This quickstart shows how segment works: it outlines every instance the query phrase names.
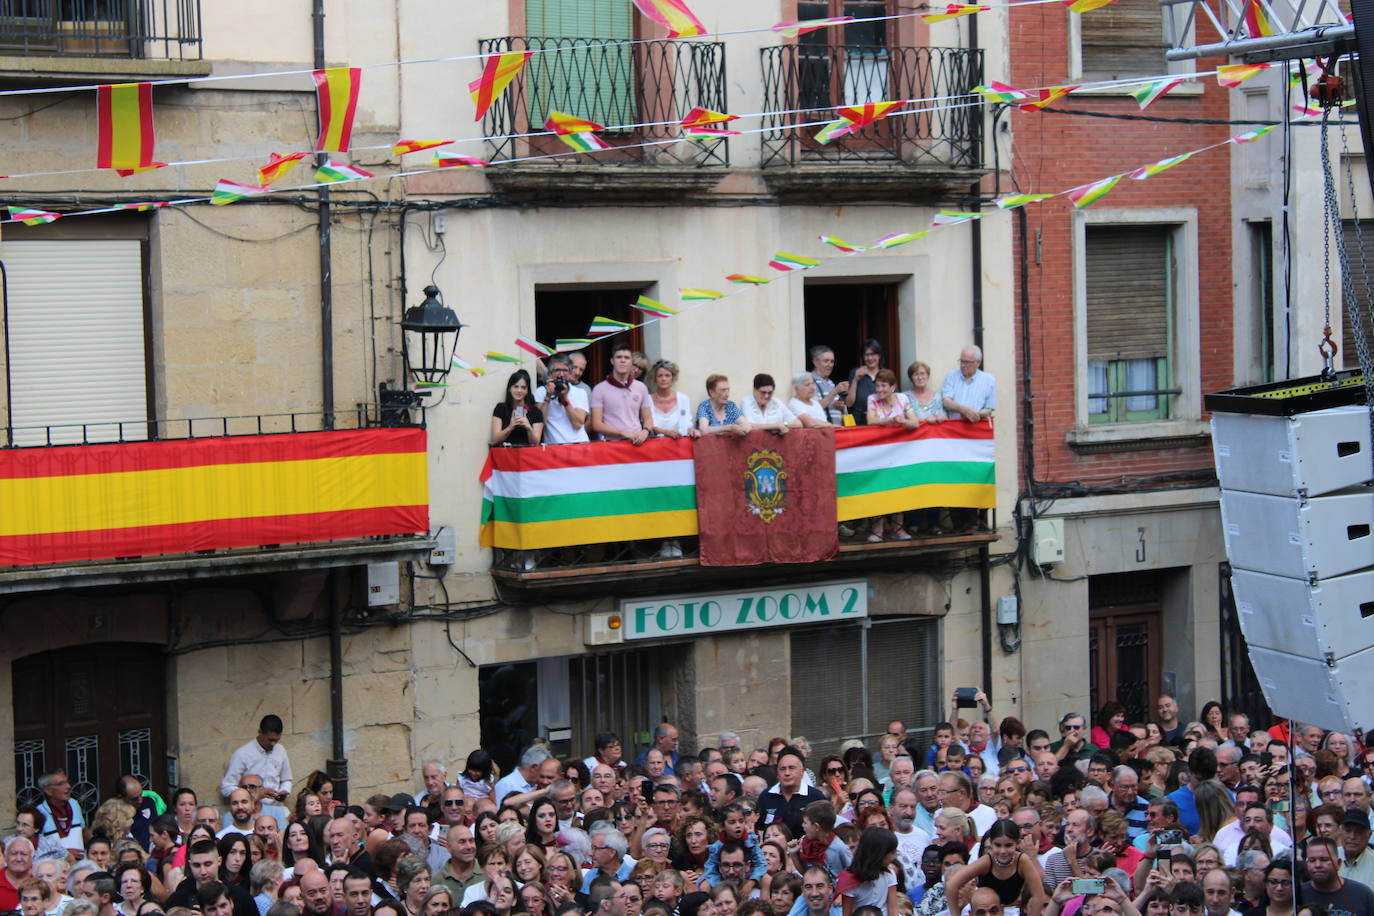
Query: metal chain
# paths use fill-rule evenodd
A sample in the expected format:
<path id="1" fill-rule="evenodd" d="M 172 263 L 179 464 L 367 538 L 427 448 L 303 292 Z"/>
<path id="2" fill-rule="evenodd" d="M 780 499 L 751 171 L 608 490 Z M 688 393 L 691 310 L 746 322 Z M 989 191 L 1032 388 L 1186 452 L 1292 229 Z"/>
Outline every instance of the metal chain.
<path id="1" fill-rule="evenodd" d="M 1335 237 L 1342 270 L 1342 278 L 1348 276 L 1344 247 L 1341 243 L 1342 236 L 1339 215 L 1339 202 L 1336 191 L 1334 173 L 1331 167 L 1328 137 L 1330 109 L 1323 107 L 1320 131 L 1320 158 L 1323 174 L 1324 229 L 1323 234 L 1324 304 L 1323 338 L 1319 348 L 1324 360 L 1323 377 L 1331 377 L 1334 372 L 1334 348 L 1327 350 L 1327 343 L 1331 322 L 1331 293 L 1330 248 L 1333 237 Z"/>
<path id="2" fill-rule="evenodd" d="M 1356 239 L 1356 246 L 1359 257 L 1363 284 L 1358 295 L 1347 279 L 1343 299 L 1345 306 L 1344 321 L 1353 322 L 1353 339 L 1363 378 L 1370 420 L 1371 442 L 1374 443 L 1374 360 L 1371 360 L 1370 343 L 1366 331 L 1374 325 L 1374 302 L 1370 299 L 1374 290 L 1371 286 L 1369 266 L 1358 209 L 1346 127 L 1341 127 L 1342 155 L 1350 197 L 1351 217 Z M 1344 274 L 1348 276 L 1348 252 L 1342 234 L 1338 243 Z M 1374 477 L 1374 454 L 1371 454 L 1371 473 Z"/>

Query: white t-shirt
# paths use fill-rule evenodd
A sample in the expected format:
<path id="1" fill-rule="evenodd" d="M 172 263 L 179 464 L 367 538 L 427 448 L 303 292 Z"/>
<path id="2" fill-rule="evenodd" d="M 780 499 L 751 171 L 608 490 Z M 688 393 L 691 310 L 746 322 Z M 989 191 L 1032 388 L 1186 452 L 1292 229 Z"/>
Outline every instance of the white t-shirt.
<path id="1" fill-rule="evenodd" d="M 570 406 L 585 413 L 583 426 L 575 430 L 564 406 L 556 399 L 551 401 L 544 409 L 545 425 L 543 440 L 545 444 L 579 443 L 589 441 L 588 428 L 590 421 L 588 396 L 580 387 L 570 386 L 567 395 Z M 545 387 L 541 386 L 535 389 L 534 394 L 536 404 L 544 404 L 547 392 Z"/>
<path id="2" fill-rule="evenodd" d="M 829 422 L 826 410 L 821 405 L 818 399 L 814 399 L 809 405 L 794 397 L 790 399 L 787 406 L 791 412 L 799 418 L 803 415 L 809 415 L 819 422 Z"/>
<path id="3" fill-rule="evenodd" d="M 894 831 L 898 842 L 897 862 L 903 869 L 907 891 L 924 885 L 925 879 L 921 866 L 921 861 L 924 851 L 931 842 L 931 837 L 927 832 L 914 825 L 908 833 Z"/>
<path id="4" fill-rule="evenodd" d="M 755 398 L 751 395 L 743 400 L 740 405 L 741 411 L 748 422 L 753 423 L 791 423 L 796 420 L 792 412 L 776 398 L 770 399 L 766 410 L 761 411 Z"/>
<path id="5" fill-rule="evenodd" d="M 693 416 L 691 411 L 690 402 L 686 394 L 677 391 L 676 396 L 676 406 L 665 412 L 661 413 L 652 397 L 650 403 L 652 415 L 652 424 L 655 428 L 666 429 L 675 429 L 681 434 L 686 435 L 693 426 Z"/>
<path id="6" fill-rule="evenodd" d="M 896 876 L 889 870 L 885 870 L 876 880 L 860 883 L 849 891 L 845 892 L 844 896 L 850 897 L 854 900 L 853 909 L 868 905 L 877 907 L 887 916 L 897 916 L 897 914 L 889 914 L 887 909 L 888 895 L 888 890 L 896 885 Z"/>

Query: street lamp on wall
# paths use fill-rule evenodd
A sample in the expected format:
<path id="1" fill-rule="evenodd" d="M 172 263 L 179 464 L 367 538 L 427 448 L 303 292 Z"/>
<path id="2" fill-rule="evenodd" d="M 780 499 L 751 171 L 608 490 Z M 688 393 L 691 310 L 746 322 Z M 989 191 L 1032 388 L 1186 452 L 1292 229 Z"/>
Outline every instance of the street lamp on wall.
<path id="1" fill-rule="evenodd" d="M 407 310 L 401 323 L 403 333 L 402 352 L 406 370 L 420 387 L 433 387 L 443 383 L 452 367 L 452 361 L 462 324 L 455 312 L 442 304 L 439 289 L 432 284 L 424 288 L 425 298 L 422 303 Z"/>

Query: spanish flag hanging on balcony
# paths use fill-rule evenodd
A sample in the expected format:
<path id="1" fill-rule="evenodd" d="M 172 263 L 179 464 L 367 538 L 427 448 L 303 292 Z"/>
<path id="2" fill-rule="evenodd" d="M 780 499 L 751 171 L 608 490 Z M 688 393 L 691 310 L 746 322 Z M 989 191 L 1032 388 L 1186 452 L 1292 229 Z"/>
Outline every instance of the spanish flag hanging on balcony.
<path id="1" fill-rule="evenodd" d="M 0 454 L 0 566 L 80 561 L 422 533 L 428 529 L 426 431 L 416 428 L 387 428 L 12 449 Z"/>
<path id="2" fill-rule="evenodd" d="M 312 71 L 316 86 L 319 124 L 319 138 L 315 148 L 319 152 L 347 152 L 350 145 L 361 80 L 361 70 L 357 68 L 330 68 Z"/>
<path id="3" fill-rule="evenodd" d="M 155 139 L 152 106 L 152 85 L 146 82 L 97 86 L 97 168 L 125 170 L 129 172 L 157 167 L 154 158 Z"/>

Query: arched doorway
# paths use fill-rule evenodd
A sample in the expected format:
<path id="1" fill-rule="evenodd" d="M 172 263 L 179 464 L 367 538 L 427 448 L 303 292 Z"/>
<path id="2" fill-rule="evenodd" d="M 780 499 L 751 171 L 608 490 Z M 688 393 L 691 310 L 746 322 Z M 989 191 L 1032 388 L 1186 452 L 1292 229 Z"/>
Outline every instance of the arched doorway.
<path id="1" fill-rule="evenodd" d="M 79 802 L 88 822 L 97 804 L 114 793 L 116 780 L 125 773 L 137 776 L 146 788 L 166 791 L 165 662 L 160 645 L 136 643 L 99 643 L 49 651 L 14 660 L 12 668 L 17 804 L 35 804 L 43 799 L 36 780 L 45 772 L 59 766 L 65 769 L 73 785 L 73 798 Z"/>

